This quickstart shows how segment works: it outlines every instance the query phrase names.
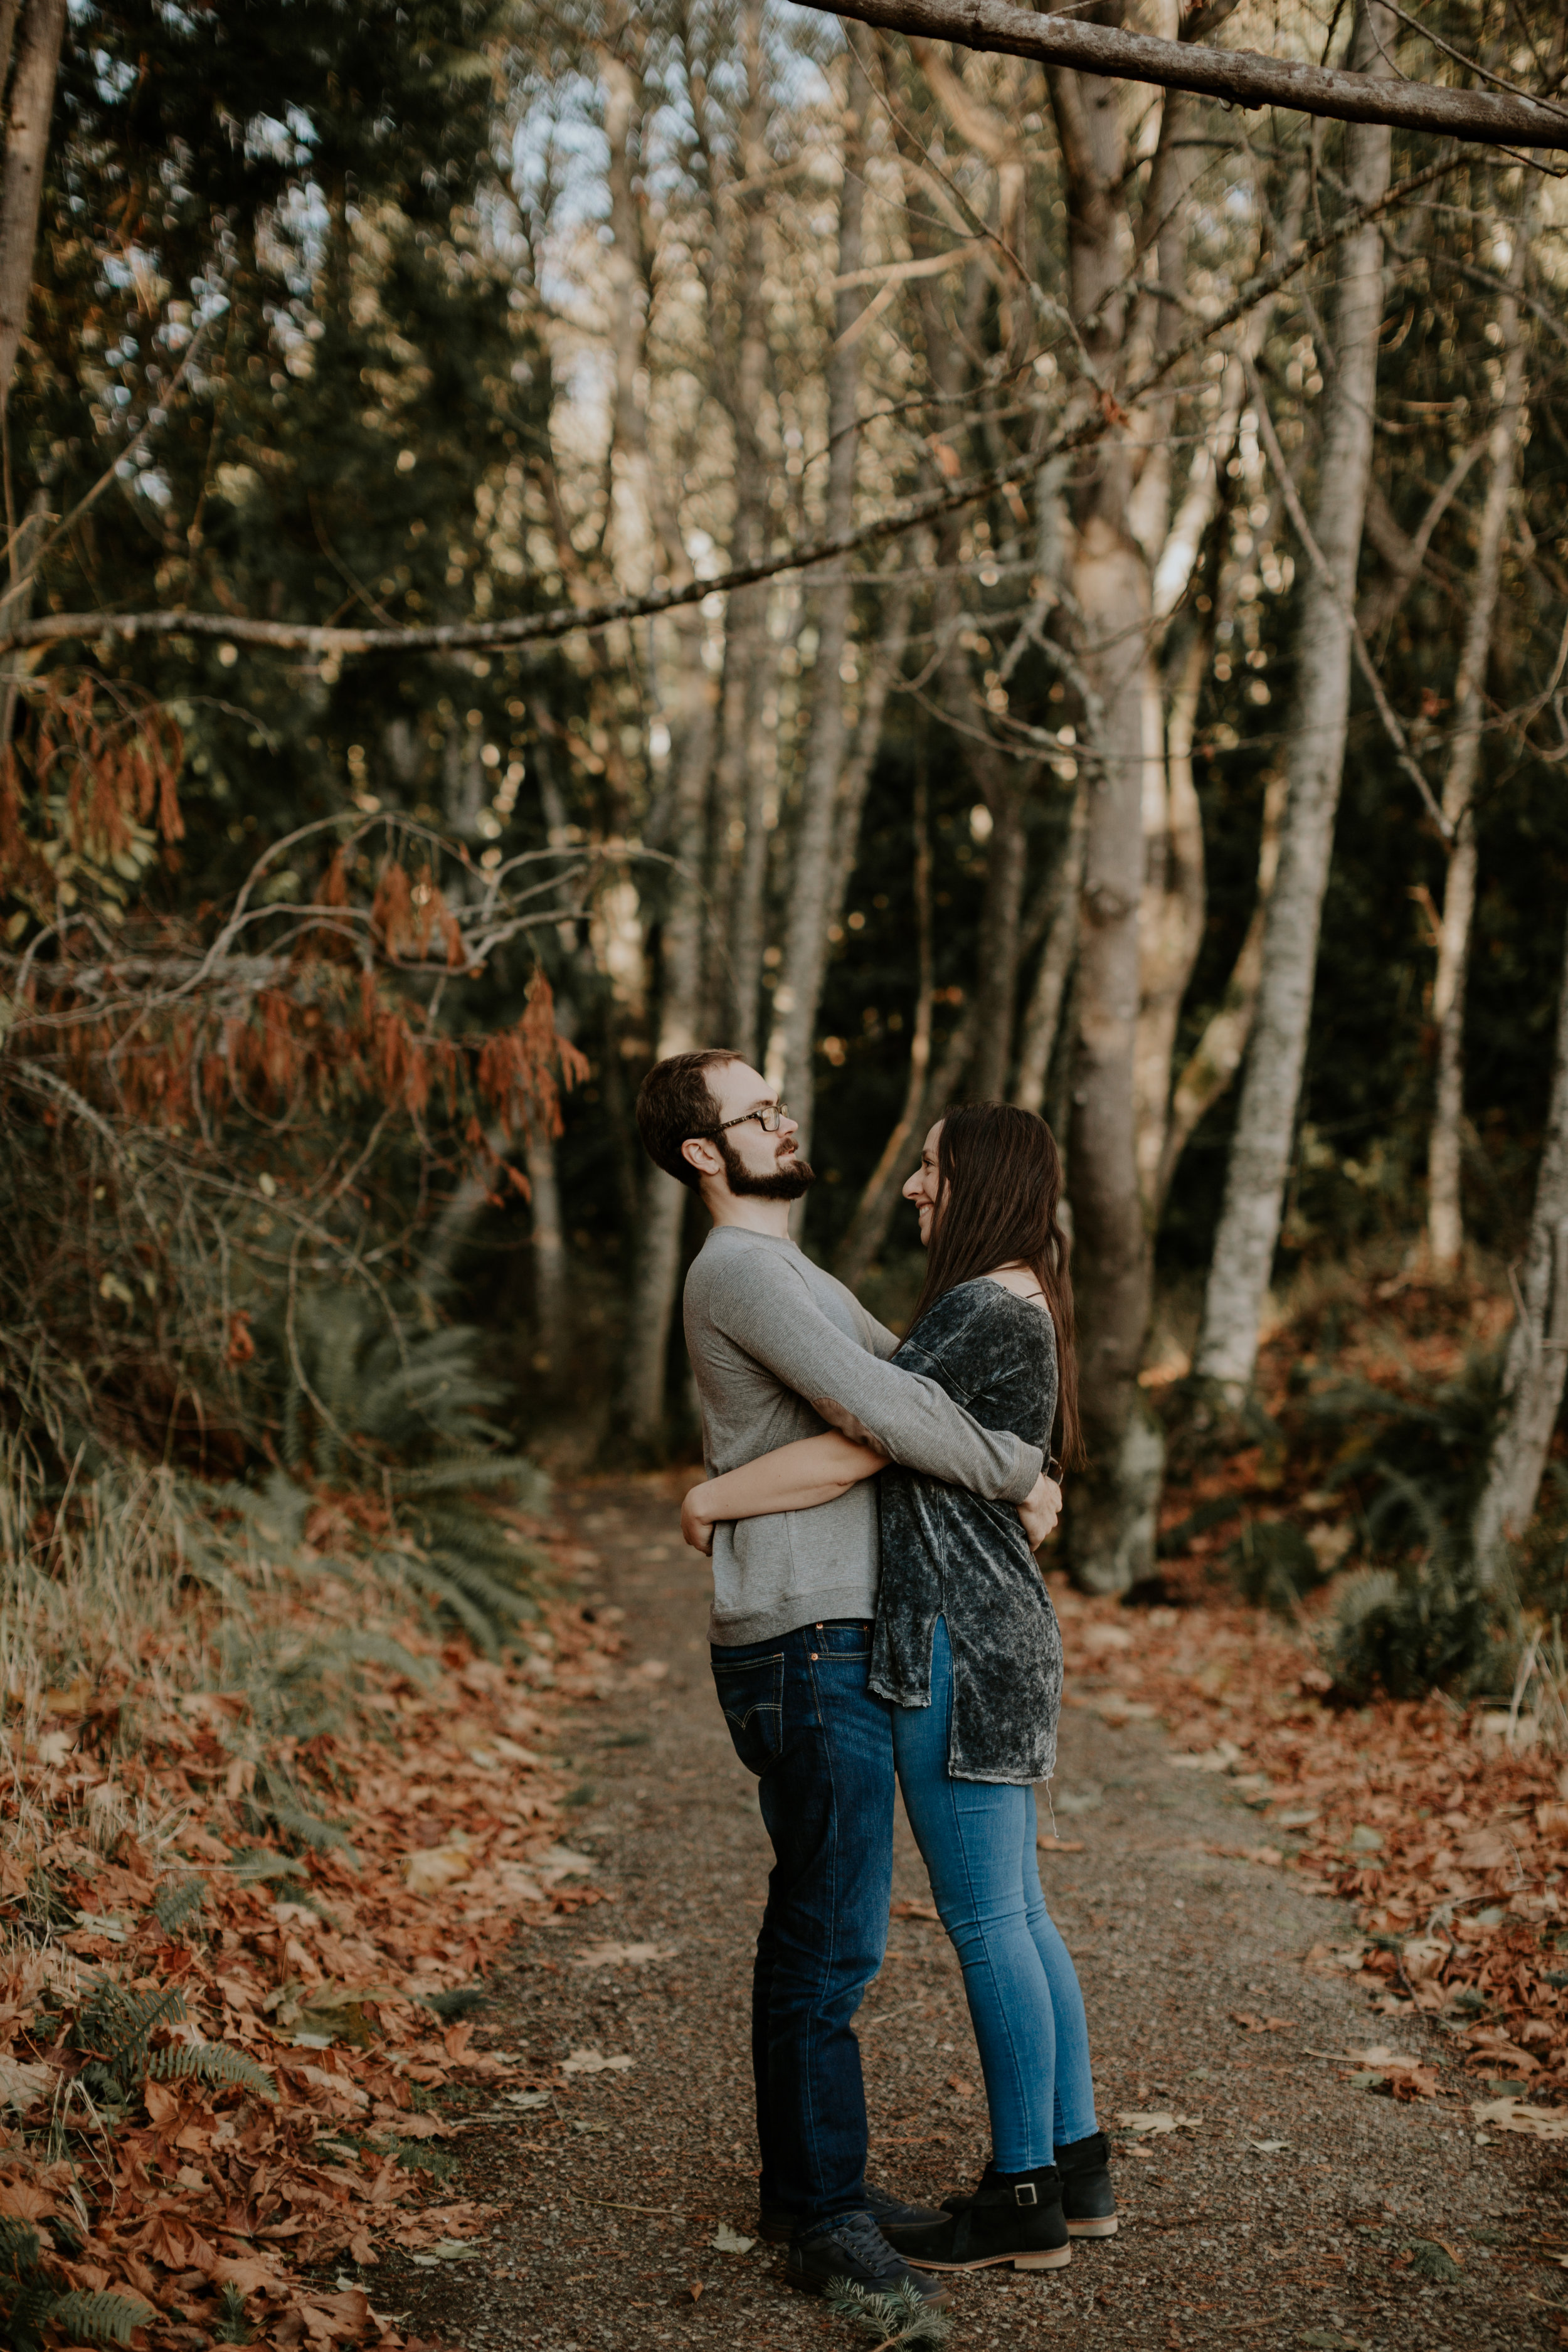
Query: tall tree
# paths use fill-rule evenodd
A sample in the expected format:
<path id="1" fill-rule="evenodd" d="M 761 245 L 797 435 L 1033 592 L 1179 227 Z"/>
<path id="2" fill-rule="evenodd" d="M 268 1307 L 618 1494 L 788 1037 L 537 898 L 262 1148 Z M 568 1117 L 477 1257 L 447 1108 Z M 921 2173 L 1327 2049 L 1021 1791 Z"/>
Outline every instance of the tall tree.
<path id="1" fill-rule="evenodd" d="M 1312 568 L 1300 597 L 1295 686 L 1285 731 L 1289 793 L 1276 874 L 1265 918 L 1259 992 L 1193 1371 L 1239 1399 L 1252 1378 L 1290 1157 L 1313 993 L 1321 920 L 1341 785 L 1349 713 L 1355 581 L 1372 465 L 1379 336 L 1384 305 L 1383 229 L 1375 221 L 1362 226 L 1341 247 L 1332 332 L 1333 371 L 1329 382 L 1311 527 L 1329 576 Z M 1383 126 L 1356 123 L 1346 130 L 1344 176 L 1348 196 L 1360 207 L 1375 204 L 1390 184 L 1391 133 Z M 1358 0 L 1350 56 L 1354 70 L 1391 75 L 1394 16 L 1381 0 Z"/>
<path id="2" fill-rule="evenodd" d="M 1526 355 L 1521 300 L 1536 213 L 1532 190 L 1510 225 L 1511 252 L 1497 316 L 1501 380 L 1487 446 L 1487 473 L 1462 645 L 1454 687 L 1454 720 L 1441 799 L 1449 847 L 1438 933 L 1438 954 L 1431 1009 L 1437 1032 L 1437 1078 L 1428 1151 L 1427 1238 L 1433 1265 L 1441 1273 L 1451 1273 L 1458 1265 L 1463 1237 L 1460 1173 L 1464 1091 L 1464 1005 L 1477 884 L 1478 851 L 1473 802 L 1482 748 L 1487 671 L 1497 617 L 1507 526 L 1517 478 L 1525 387 Z"/>

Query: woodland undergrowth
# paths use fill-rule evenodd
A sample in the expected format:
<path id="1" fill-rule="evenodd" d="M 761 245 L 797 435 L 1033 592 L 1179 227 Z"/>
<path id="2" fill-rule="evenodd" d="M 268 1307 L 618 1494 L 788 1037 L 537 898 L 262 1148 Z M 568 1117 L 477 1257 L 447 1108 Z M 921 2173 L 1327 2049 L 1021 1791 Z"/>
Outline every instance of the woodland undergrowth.
<path id="1" fill-rule="evenodd" d="M 25 1448 L 11 1444 L 0 1484 L 4 1591 L 0 1612 L 0 1893 L 9 1925 L 0 1949 L 0 2342 L 26 2352 L 48 2343 L 122 2342 L 163 2352 L 216 2343 L 404 2345 L 376 2270 L 388 2246 L 427 2264 L 477 2252 L 490 2213 L 447 2183 L 465 2105 L 535 2104 L 524 2055 L 480 2045 L 476 1985 L 520 1927 L 595 1901 L 591 1861 L 561 1842 L 563 1777 L 547 1753 L 559 1710 L 609 1688 L 616 1638 L 560 1593 L 571 1553 L 541 1513 L 489 1503 L 495 1552 L 513 1554 L 515 1610 L 484 1642 L 440 1599 L 450 1584 L 381 1499 L 276 1475 L 262 1489 L 197 1489 L 165 1470 L 109 1472 L 63 1496 L 47 1490 Z"/>
<path id="2" fill-rule="evenodd" d="M 1415 2020 L 1431 2020 L 1489 2126 L 1568 2137 L 1568 1666 L 1562 1636 L 1561 1472 L 1555 1467 L 1512 1594 L 1482 1598 L 1468 1581 L 1462 1541 L 1468 1503 L 1485 1463 L 1496 1347 L 1508 1305 L 1483 1283 L 1428 1288 L 1417 1276 L 1373 1280 L 1363 1265 L 1303 1284 L 1265 1351 L 1252 1425 L 1231 1432 L 1237 1444 L 1188 1447 L 1163 1501 L 1160 1586 L 1139 1610 L 1083 1597 L 1052 1580 L 1068 1654 L 1068 1704 L 1096 1707 L 1108 1720 L 1159 1720 L 1173 1739 L 1178 1767 L 1220 1774 L 1258 1815 L 1258 1832 L 1224 1850 L 1355 1906 L 1360 1932 L 1351 1944 L 1320 1941 L 1311 1964 L 1342 1970 L 1372 1998 L 1381 2034 L 1361 2073 L 1369 2085 L 1402 2096 L 1438 2096 L 1440 2073 L 1416 2045 Z"/>

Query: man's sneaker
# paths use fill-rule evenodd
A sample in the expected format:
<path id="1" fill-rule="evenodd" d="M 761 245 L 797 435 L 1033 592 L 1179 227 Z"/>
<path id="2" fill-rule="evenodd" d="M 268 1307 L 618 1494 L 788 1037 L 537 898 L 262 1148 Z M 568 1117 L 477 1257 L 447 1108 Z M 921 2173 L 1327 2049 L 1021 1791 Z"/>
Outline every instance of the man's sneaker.
<path id="1" fill-rule="evenodd" d="M 889 2242 L 911 2263 L 940 2272 L 973 2269 L 1011 2263 L 1016 2271 L 1059 2269 L 1070 2263 L 1071 2248 L 1062 2207 L 1060 2177 L 1054 2164 L 1017 2175 L 992 2172 L 988 2184 L 972 2195 L 949 2198 L 941 2220 L 924 2228 L 889 2225 Z"/>
<path id="2" fill-rule="evenodd" d="M 864 2188 L 865 2207 L 879 2230 L 891 2223 L 918 2224 L 941 2221 L 941 2211 L 902 2200 L 867 2182 Z M 795 2218 L 788 2210 L 775 2204 L 765 2203 L 761 2206 L 758 2234 L 766 2243 L 787 2245 L 795 2233 Z"/>
<path id="3" fill-rule="evenodd" d="M 1106 2238 L 1117 2233 L 1119 2224 L 1109 2168 L 1110 2146 L 1103 2133 L 1097 2133 L 1055 2151 L 1056 2166 L 1061 2176 L 1063 2210 L 1068 2232 L 1071 2237 Z"/>
<path id="4" fill-rule="evenodd" d="M 791 2241 L 786 2265 L 786 2283 L 803 2291 L 820 2294 L 832 2281 L 843 2280 L 869 2293 L 891 2295 L 906 2285 L 912 2286 L 924 2305 L 943 2305 L 951 2299 L 948 2289 L 920 2276 L 883 2237 L 867 2211 L 846 2214 L 796 2233 Z"/>

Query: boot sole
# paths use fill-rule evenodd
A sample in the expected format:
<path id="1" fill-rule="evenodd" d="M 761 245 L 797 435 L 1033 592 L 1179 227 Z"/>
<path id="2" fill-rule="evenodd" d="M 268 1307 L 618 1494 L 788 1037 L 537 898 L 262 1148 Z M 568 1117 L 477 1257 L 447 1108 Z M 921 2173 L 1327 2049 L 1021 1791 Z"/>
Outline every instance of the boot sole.
<path id="1" fill-rule="evenodd" d="M 1010 2264 L 1017 2271 L 1040 2271 L 1056 2270 L 1068 2266 L 1071 2259 L 1070 2246 L 1026 2253 L 1005 2252 L 962 2262 L 943 2262 L 922 2256 L 907 2255 L 910 2267 L 931 2272 L 954 2273 Z"/>
<path id="2" fill-rule="evenodd" d="M 1068 2220 L 1066 2224 L 1070 2237 L 1104 2239 L 1118 2234 L 1119 2218 L 1112 2216 L 1081 2220 Z"/>

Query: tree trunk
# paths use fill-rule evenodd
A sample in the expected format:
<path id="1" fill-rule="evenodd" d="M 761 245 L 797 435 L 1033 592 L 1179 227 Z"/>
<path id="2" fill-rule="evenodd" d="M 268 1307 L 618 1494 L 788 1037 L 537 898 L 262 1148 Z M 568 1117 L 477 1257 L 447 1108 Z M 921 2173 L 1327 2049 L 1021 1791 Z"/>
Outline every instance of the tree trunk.
<path id="1" fill-rule="evenodd" d="M 1080 912 L 1068 1182 L 1074 1228 L 1081 1412 L 1090 1466 L 1069 1485 L 1067 1549 L 1074 1580 L 1093 1591 L 1121 1591 L 1152 1570 L 1163 1441 L 1136 1383 L 1149 1318 L 1152 1248 L 1139 1183 L 1134 1100 L 1135 1053 L 1140 997 L 1139 913 L 1144 878 L 1142 816 L 1144 758 L 1143 647 L 1149 619 L 1148 578 L 1137 549 L 1103 515 L 1094 514 L 1082 530 L 1075 585 L 1086 635 L 1085 656 L 1104 710 L 1093 745 Z"/>
<path id="2" fill-rule="evenodd" d="M 1012 1100 L 1016 1106 L 1037 1112 L 1042 1111 L 1048 1071 L 1060 1024 L 1068 982 L 1077 948 L 1088 803 L 1085 786 L 1080 782 L 1074 804 L 1068 836 L 1052 886 L 1054 896 L 1037 971 L 1024 1017 Z"/>
<path id="3" fill-rule="evenodd" d="M 930 845 L 926 784 L 923 774 L 915 786 L 913 814 L 914 834 L 913 878 L 917 937 L 918 981 L 908 1079 L 903 1107 L 860 1200 L 836 1259 L 835 1273 L 853 1290 L 862 1281 L 881 1244 L 908 1159 L 917 1143 L 916 1126 L 924 1100 L 930 1068 L 934 987 Z"/>
<path id="4" fill-rule="evenodd" d="M 68 15 L 67 0 L 27 0 L 16 34 L 16 63 L 10 90 L 3 183 L 0 186 L 0 412 L 6 404 L 27 314 L 40 205 L 58 61 Z"/>
<path id="5" fill-rule="evenodd" d="M 705 825 L 716 729 L 713 688 L 703 660 L 703 625 L 699 610 L 686 607 L 677 621 L 676 699 L 670 712 L 675 780 L 666 845 L 676 863 L 668 876 L 662 923 L 658 1058 L 694 1048 L 701 994 Z M 646 351 L 647 283 L 642 220 L 631 169 L 632 139 L 646 107 L 642 87 L 620 54 L 606 54 L 603 61 L 612 237 L 605 257 L 616 375 L 615 445 L 642 501 L 646 529 L 668 576 L 678 583 L 692 576 L 679 522 L 648 446 L 641 388 Z M 688 1189 L 651 1164 L 645 1179 L 623 1364 L 620 1428 L 639 1449 L 656 1449 L 662 1436 L 669 1328 L 679 1273 L 680 1238 Z"/>
<path id="6" fill-rule="evenodd" d="M 1289 782 L 1282 770 L 1274 770 L 1265 778 L 1265 797 L 1259 848 L 1258 893 L 1254 911 L 1219 1003 L 1173 1088 L 1155 1188 L 1156 1209 L 1162 1208 L 1183 1150 L 1201 1120 L 1229 1087 L 1242 1061 L 1254 1018 L 1262 970 L 1265 919 L 1276 871 Z"/>
<path id="7" fill-rule="evenodd" d="M 1485 1590 L 1507 1592 L 1510 1547 L 1524 1531 L 1533 1513 L 1559 1412 L 1568 1360 L 1568 963 L 1566 960 L 1556 1030 L 1552 1087 L 1525 1264 L 1518 1291 L 1519 1309 L 1505 1354 L 1500 1402 L 1485 1484 L 1472 1525 L 1472 1555 L 1479 1580 Z"/>
<path id="8" fill-rule="evenodd" d="M 1151 663 L 1145 685 L 1145 731 L 1150 751 L 1144 765 L 1144 880 L 1140 919 L 1140 1005 L 1135 1052 L 1135 1108 L 1139 1179 L 1152 1232 L 1157 1220 L 1160 1171 L 1169 1121 L 1173 1058 L 1181 1008 L 1202 940 L 1207 908 L 1202 817 L 1193 771 L 1192 745 L 1198 704 L 1211 648 L 1205 633 L 1198 630 L 1186 652 L 1162 747 L 1160 695 Z"/>
<path id="9" fill-rule="evenodd" d="M 1079 1327 L 1080 1407 L 1090 1466 L 1069 1485 L 1065 1538 L 1074 1580 L 1093 1591 L 1122 1591 L 1152 1569 L 1163 1443 L 1137 1383 L 1151 1306 L 1152 1242 L 1139 1187 L 1134 1091 L 1140 986 L 1140 909 L 1145 879 L 1143 828 L 1147 667 L 1152 614 L 1149 568 L 1129 516 L 1138 452 L 1125 431 L 1099 445 L 1077 497 L 1079 532 L 1073 575 L 1083 662 L 1098 707 L 1086 751 L 1089 774 L 1074 1008 L 1071 1118 L 1068 1162 Z M 1066 176 L 1071 311 L 1078 320 L 1099 321 L 1086 338 L 1090 359 L 1108 382 L 1123 358 L 1129 326 L 1123 241 L 1128 154 L 1119 88 L 1073 73 L 1054 71 L 1048 79 Z"/>
<path id="10" fill-rule="evenodd" d="M 750 1062 L 756 1059 L 767 835 L 762 821 L 761 794 L 769 779 L 771 745 L 763 724 L 764 706 L 778 668 L 768 630 L 769 588 L 763 583 L 731 593 L 725 618 L 725 658 L 714 774 L 710 1000 L 716 1031 Z M 766 549 L 769 470 L 758 435 L 770 362 L 763 289 L 766 267 L 764 193 L 758 186 L 736 195 L 716 189 L 710 311 L 726 314 L 730 327 L 715 357 L 715 385 L 731 428 L 735 502 L 730 552 L 733 568 L 759 560 Z M 767 75 L 761 0 L 746 0 L 741 44 L 748 87 L 739 143 L 742 175 L 748 183 L 765 179 L 771 161 L 766 144 Z M 732 258 L 727 215 L 740 212 L 739 253 Z M 732 269 L 733 293 L 721 280 Z"/>
<path id="11" fill-rule="evenodd" d="M 536 1345 L 553 1372 L 560 1373 L 565 1360 L 567 1269 L 554 1139 L 545 1134 L 530 1134 L 525 1149 L 531 1201 Z"/>
<path id="12" fill-rule="evenodd" d="M 766 1066 L 799 1124 L 801 1151 L 810 1154 L 814 1107 L 813 1044 L 826 963 L 836 814 L 845 750 L 844 698 L 840 672 L 847 642 L 852 593 L 847 565 L 837 567 L 822 583 L 816 598 L 817 633 L 812 715 L 793 860 L 789 922 Z M 825 530 L 831 534 L 847 530 L 852 522 L 861 342 L 845 340 L 865 303 L 864 290 L 840 287 L 835 299 L 836 340 L 828 367 L 829 468 Z M 842 278 L 861 268 L 866 156 L 865 124 L 872 95 L 853 35 L 847 37 L 842 184 L 839 203 L 837 274 Z"/>
<path id="13" fill-rule="evenodd" d="M 1477 877 L 1477 846 L 1472 800 L 1480 761 L 1484 690 L 1498 604 L 1507 520 L 1516 480 L 1526 357 L 1519 299 L 1533 225 L 1533 206 L 1528 204 L 1515 228 L 1508 292 L 1498 303 L 1505 378 L 1489 438 L 1487 489 L 1479 526 L 1466 631 L 1454 689 L 1455 722 L 1443 792 L 1443 808 L 1451 845 L 1444 893 L 1432 1011 L 1438 1033 L 1436 1092 L 1428 1157 L 1428 1244 L 1434 1268 L 1447 1275 L 1458 1266 L 1463 1237 L 1459 1165 L 1464 1084 L 1463 1031 L 1466 982 Z"/>
<path id="14" fill-rule="evenodd" d="M 1309 572 L 1301 599 L 1297 678 L 1286 730 L 1289 795 L 1278 870 L 1265 920 L 1259 996 L 1194 1370 L 1238 1400 L 1251 1381 L 1281 1213 L 1310 1022 L 1320 926 L 1342 776 L 1349 705 L 1355 579 L 1372 459 L 1378 339 L 1383 306 L 1383 236 L 1376 224 L 1362 229 L 1342 247 L 1334 331 L 1335 365 L 1327 393 L 1312 529 L 1332 577 Z M 1345 133 L 1346 181 L 1357 203 L 1374 203 L 1388 188 L 1392 137 L 1385 127 L 1356 124 Z M 1387 73 L 1394 21 L 1380 0 L 1358 0 L 1352 63 L 1368 73 Z"/>

